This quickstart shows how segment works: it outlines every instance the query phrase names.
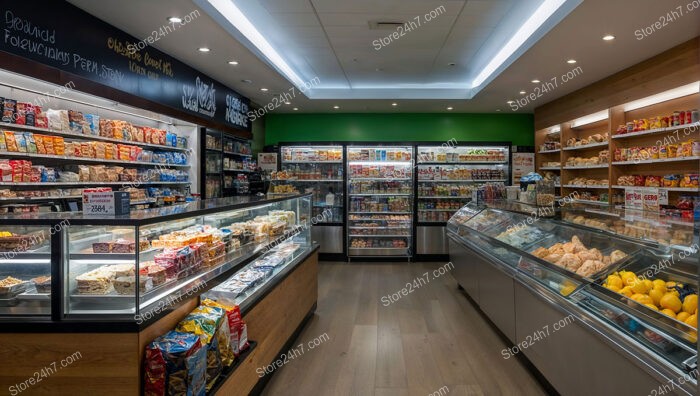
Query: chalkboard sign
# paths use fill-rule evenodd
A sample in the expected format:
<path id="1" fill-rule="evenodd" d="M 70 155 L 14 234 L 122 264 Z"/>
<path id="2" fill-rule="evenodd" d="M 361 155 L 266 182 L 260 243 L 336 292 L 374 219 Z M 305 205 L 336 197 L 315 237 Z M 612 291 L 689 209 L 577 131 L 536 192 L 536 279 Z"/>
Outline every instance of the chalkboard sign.
<path id="1" fill-rule="evenodd" d="M 250 101 L 236 92 L 170 56 L 150 46 L 136 45 L 142 41 L 104 22 L 67 2 L 46 0 L 34 1 L 14 1 L 0 0 L 3 26 L 3 38 L 0 42 L 0 50 L 35 61 L 90 80 L 196 116 L 204 119 L 247 131 L 251 131 L 251 124 L 247 116 Z"/>

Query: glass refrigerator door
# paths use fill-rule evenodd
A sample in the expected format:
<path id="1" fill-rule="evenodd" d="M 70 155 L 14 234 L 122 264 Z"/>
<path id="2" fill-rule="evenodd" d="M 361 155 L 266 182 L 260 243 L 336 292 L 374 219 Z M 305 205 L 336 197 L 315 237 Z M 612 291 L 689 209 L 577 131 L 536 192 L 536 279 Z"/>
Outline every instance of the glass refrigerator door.
<path id="1" fill-rule="evenodd" d="M 271 173 L 271 193 L 285 193 L 289 191 L 313 192 L 313 217 L 318 219 L 317 223 L 342 223 L 344 215 L 343 160 L 343 146 L 282 146 L 281 151 L 281 171 Z"/>
<path id="2" fill-rule="evenodd" d="M 208 130 L 206 131 L 205 167 L 205 199 L 222 197 L 222 171 L 223 167 L 222 134 L 219 132 Z"/>
<path id="3" fill-rule="evenodd" d="M 465 204 L 471 200 L 473 190 L 480 185 L 487 183 L 502 183 L 507 182 L 508 174 L 508 150 L 507 146 L 495 147 L 480 147 L 452 146 L 444 144 L 440 146 L 418 146 L 417 156 L 418 204 L 417 209 L 418 215 L 416 220 L 420 223 L 446 223 L 455 212 Z"/>
<path id="4" fill-rule="evenodd" d="M 414 157 L 412 147 L 408 146 L 395 146 L 391 147 L 347 147 L 348 195 L 348 256 L 411 256 L 410 248 L 412 244 L 413 184 Z"/>

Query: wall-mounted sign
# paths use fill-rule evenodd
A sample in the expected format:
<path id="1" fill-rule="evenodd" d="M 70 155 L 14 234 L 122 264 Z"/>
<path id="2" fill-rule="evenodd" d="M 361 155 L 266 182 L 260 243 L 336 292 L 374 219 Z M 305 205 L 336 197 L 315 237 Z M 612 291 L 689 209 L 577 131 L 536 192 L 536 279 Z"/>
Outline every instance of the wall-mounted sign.
<path id="1" fill-rule="evenodd" d="M 250 131 L 252 126 L 247 117 L 250 101 L 236 92 L 170 56 L 148 45 L 141 45 L 145 40 L 138 39 L 104 22 L 67 2 L 46 0 L 26 2 L 2 1 L 3 38 L 0 42 L 0 50 L 35 61 L 136 96 L 212 121 L 239 129 Z M 163 25 L 154 21 L 153 29 L 160 29 Z M 161 34 L 162 40 L 174 39 Z M 179 29 L 193 28 L 185 26 Z"/>

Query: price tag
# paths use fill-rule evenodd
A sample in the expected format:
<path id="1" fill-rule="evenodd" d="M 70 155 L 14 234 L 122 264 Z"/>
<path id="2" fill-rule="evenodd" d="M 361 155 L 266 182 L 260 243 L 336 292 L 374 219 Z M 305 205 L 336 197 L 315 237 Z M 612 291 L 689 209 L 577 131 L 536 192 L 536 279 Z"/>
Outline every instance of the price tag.
<path id="1" fill-rule="evenodd" d="M 83 192 L 83 215 L 115 215 L 115 210 L 114 193 L 111 191 L 106 191 L 102 192 Z"/>

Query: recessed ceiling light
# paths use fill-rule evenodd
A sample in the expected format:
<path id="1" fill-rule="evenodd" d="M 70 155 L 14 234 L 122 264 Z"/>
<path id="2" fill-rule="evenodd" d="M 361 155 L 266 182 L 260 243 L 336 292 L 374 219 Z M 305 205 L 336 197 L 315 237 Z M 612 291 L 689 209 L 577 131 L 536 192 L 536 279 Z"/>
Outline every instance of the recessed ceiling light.
<path id="1" fill-rule="evenodd" d="M 266 92 L 269 90 L 266 88 L 260 88 L 261 91 Z"/>
<path id="2" fill-rule="evenodd" d="M 182 19 L 178 17 L 169 17 L 167 20 L 172 23 L 181 23 L 182 21 Z"/>
<path id="3" fill-rule="evenodd" d="M 616 36 L 608 34 L 603 37 L 603 40 L 608 41 L 614 40 Z"/>
<path id="4" fill-rule="evenodd" d="M 375 71 L 380 72 L 384 70 L 381 68 L 376 68 Z"/>
<path id="5" fill-rule="evenodd" d="M 210 50 L 209 48 L 205 47 L 201 47 L 197 49 L 201 52 L 209 52 Z"/>
<path id="6" fill-rule="evenodd" d="M 570 59 L 568 60 L 567 61 L 568 64 L 573 64 L 577 63 L 577 61 L 573 59 Z"/>
<path id="7" fill-rule="evenodd" d="M 450 66 L 456 66 L 456 63 L 455 62 L 451 62 L 446 65 Z"/>
<path id="8" fill-rule="evenodd" d="M 233 65 L 238 65 L 238 62 L 236 61 L 228 61 L 228 64 Z"/>
<path id="9" fill-rule="evenodd" d="M 241 82 L 249 84 L 252 83 L 252 80 L 248 79 L 242 79 Z"/>
<path id="10" fill-rule="evenodd" d="M 341 108 L 337 105 L 333 106 L 334 109 L 338 109 Z"/>
<path id="11" fill-rule="evenodd" d="M 295 111 L 298 111 L 298 108 L 296 107 L 292 109 Z"/>
<path id="12" fill-rule="evenodd" d="M 519 92 L 522 96 L 523 95 L 527 93 L 527 92 L 523 90 Z"/>
<path id="13" fill-rule="evenodd" d="M 395 102 L 390 105 L 394 106 L 397 106 L 398 104 Z"/>
<path id="14" fill-rule="evenodd" d="M 453 107 L 450 106 L 450 107 L 445 108 L 449 111 L 453 110 Z"/>
<path id="15" fill-rule="evenodd" d="M 541 82 L 540 80 L 536 79 L 535 79 L 531 81 L 532 83 L 537 84 Z"/>
<path id="16" fill-rule="evenodd" d="M 508 102 L 507 100 L 507 104 L 511 104 L 515 102 L 513 100 L 509 100 Z"/>
<path id="17" fill-rule="evenodd" d="M 290 105 L 292 103 L 288 101 L 285 102 L 286 105 Z"/>
<path id="18" fill-rule="evenodd" d="M 496 109 L 496 112 L 501 112 L 501 109 Z"/>

